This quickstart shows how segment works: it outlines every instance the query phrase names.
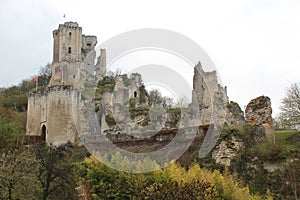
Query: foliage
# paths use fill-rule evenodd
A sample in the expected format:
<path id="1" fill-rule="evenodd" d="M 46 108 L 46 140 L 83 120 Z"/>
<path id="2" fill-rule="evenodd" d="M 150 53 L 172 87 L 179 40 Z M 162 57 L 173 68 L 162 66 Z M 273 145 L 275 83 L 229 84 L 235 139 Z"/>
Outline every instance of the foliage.
<path id="1" fill-rule="evenodd" d="M 282 112 L 280 114 L 283 119 L 285 119 L 285 121 L 286 124 L 283 125 L 288 125 L 289 127 L 294 129 L 296 128 L 300 128 L 300 84 L 298 83 L 299 84 L 293 83 L 286 91 L 286 96 L 282 99 L 281 106 L 281 110 Z"/>
<path id="2" fill-rule="evenodd" d="M 283 130 L 281 131 L 275 131 L 275 136 L 276 142 L 280 142 L 283 147 L 286 152 L 287 150 L 287 155 L 288 153 L 290 158 L 291 156 L 291 155 L 294 151 L 296 156 L 296 154 L 299 154 L 300 150 L 300 131 L 290 130 Z"/>
<path id="3" fill-rule="evenodd" d="M 77 175 L 85 181 L 91 189 L 91 196 L 95 199 L 261 199 L 262 197 L 255 195 L 251 195 L 248 187 L 242 187 L 236 179 L 227 172 L 223 175 L 218 171 L 213 172 L 200 168 L 197 163 L 192 164 L 188 170 L 185 169 L 176 163 L 173 163 L 167 167 L 155 171 L 151 173 L 143 174 L 131 174 L 114 170 L 101 163 L 93 158 L 89 158 L 77 165 Z M 130 165 L 126 157 L 120 157 L 120 155 L 112 155 L 110 161 L 116 163 Z"/>
<path id="4" fill-rule="evenodd" d="M 274 143 L 267 141 L 263 141 L 265 142 L 262 142 L 253 146 L 253 153 L 259 157 L 260 159 L 261 160 L 273 162 L 277 161 L 276 162 L 285 160 L 287 156 L 286 157 L 286 153 L 283 148 L 283 146 L 277 141 L 274 145 Z"/>
<path id="5" fill-rule="evenodd" d="M 295 166 L 299 163 L 299 151 L 300 137 L 299 131 L 283 130 L 285 131 L 275 131 L 275 144 L 265 141 L 258 143 L 250 143 L 247 145 L 240 158 L 237 158 L 230 163 L 232 163 L 230 167 L 231 171 L 238 174 L 239 178 L 249 185 L 250 191 L 254 193 L 255 192 L 262 194 L 268 194 L 268 191 L 271 191 L 275 199 L 295 199 L 299 198 L 299 179 L 297 176 L 300 172 L 300 168 Z M 264 164 L 267 164 L 274 168 L 274 171 L 267 171 Z M 256 130 L 249 127 L 245 127 L 246 129 L 241 132 L 251 131 L 247 133 L 251 133 Z M 247 139 L 247 138 L 243 132 L 241 136 Z"/>
<path id="6" fill-rule="evenodd" d="M 19 112 L 23 112 L 27 110 L 27 94 L 26 90 L 24 91 L 21 90 L 23 89 L 16 86 L 12 86 L 12 87 L 6 89 L 2 92 L 0 94 L 0 106 L 4 107 L 5 108 L 9 108 L 15 111 Z"/>
<path id="7" fill-rule="evenodd" d="M 192 180 L 191 182 L 179 183 L 175 181 L 168 181 L 163 184 L 157 183 L 155 183 L 149 187 L 144 191 L 143 196 L 147 197 L 147 199 L 169 199 L 180 200 L 201 199 L 215 199 L 216 195 L 214 189 L 215 188 L 208 183 L 204 181 L 196 180 Z"/>
<path id="8" fill-rule="evenodd" d="M 16 199 L 36 199 L 39 195 L 41 191 L 41 187 L 38 181 L 37 176 L 37 167 L 40 163 L 34 158 L 34 154 L 29 150 L 24 150 L 26 151 L 15 149 L 14 149 L 2 154 L 0 158 L 0 199 L 9 199 L 7 200 Z"/>
<path id="9" fill-rule="evenodd" d="M 113 92 L 115 84 L 115 78 L 112 74 L 111 76 L 106 76 L 98 82 L 98 85 L 96 89 L 96 92 L 95 96 L 96 98 L 100 98 L 102 94 L 106 93 L 107 92 L 111 92 L 109 93 Z"/>
<path id="10" fill-rule="evenodd" d="M 177 125 L 181 118 L 181 109 L 179 108 L 170 108 L 166 110 L 166 113 L 171 117 L 168 117 L 172 120 L 167 121 L 166 124 L 167 127 L 175 128 L 178 127 Z"/>
<path id="11" fill-rule="evenodd" d="M 143 85 L 139 87 L 140 96 L 139 97 L 139 101 L 142 105 L 142 103 L 146 103 L 149 97 L 147 90 L 146 90 L 144 85 Z"/>
<path id="12" fill-rule="evenodd" d="M 127 88 L 130 84 L 130 80 L 127 75 L 128 74 L 123 74 L 119 76 L 122 78 L 123 85 L 124 84 Z"/>
<path id="13" fill-rule="evenodd" d="M 113 116 L 109 115 L 106 115 L 105 118 L 105 120 L 109 126 L 117 125 L 116 124 L 116 122 Z"/>
<path id="14" fill-rule="evenodd" d="M 172 98 L 163 96 L 162 95 L 160 91 L 156 89 L 149 91 L 149 104 L 150 106 L 157 107 L 162 106 L 164 108 L 171 108 L 173 104 L 173 102 Z"/>
<path id="15" fill-rule="evenodd" d="M 3 151 L 8 150 L 16 147 L 20 145 L 18 144 L 21 144 L 23 138 L 23 134 L 15 124 L 10 122 L 6 122 L 3 118 L 0 117 L 0 153 Z"/>
<path id="16" fill-rule="evenodd" d="M 16 86 L 12 86 L 3 90 L 4 91 L 0 91 L 0 106 L 11 109 L 18 112 L 26 112 L 27 108 L 27 94 L 30 92 L 35 90 L 36 84 L 32 82 L 31 83 L 31 78 L 22 80 L 20 84 Z M 43 67 L 42 66 L 37 76 L 39 89 L 45 88 L 48 84 L 49 81 L 51 77 L 51 69 L 50 64 L 48 64 Z"/>
<path id="17" fill-rule="evenodd" d="M 143 107 L 130 107 L 129 110 L 131 118 L 132 119 L 136 118 L 138 116 L 145 115 L 143 116 L 148 116 L 149 110 L 150 108 L 147 106 Z"/>
<path id="18" fill-rule="evenodd" d="M 41 145 L 34 146 L 35 153 L 37 160 L 41 163 L 37 167 L 38 171 L 37 176 L 39 181 L 41 185 L 42 192 L 41 199 L 73 199 L 75 192 L 75 181 L 73 177 L 72 170 L 72 165 L 67 159 L 72 152 L 67 151 L 69 144 L 58 148 L 45 146 Z"/>
<path id="19" fill-rule="evenodd" d="M 38 85 L 41 86 L 47 86 L 50 81 L 52 73 L 52 70 L 51 65 L 52 64 L 48 63 L 46 65 L 40 68 L 38 75 Z"/>
<path id="20" fill-rule="evenodd" d="M 26 148 L 12 149 L 2 154 L 0 158 L 0 199 L 75 199 L 76 195 L 75 190 L 76 185 L 73 172 L 73 166 L 72 162 L 77 162 L 82 160 L 87 154 L 79 148 L 74 149 L 73 147 L 68 144 L 57 148 L 40 145 L 36 145 Z"/>
<path id="21" fill-rule="evenodd" d="M 129 104 L 130 108 L 134 108 L 136 105 L 136 98 L 130 98 L 129 100 Z"/>

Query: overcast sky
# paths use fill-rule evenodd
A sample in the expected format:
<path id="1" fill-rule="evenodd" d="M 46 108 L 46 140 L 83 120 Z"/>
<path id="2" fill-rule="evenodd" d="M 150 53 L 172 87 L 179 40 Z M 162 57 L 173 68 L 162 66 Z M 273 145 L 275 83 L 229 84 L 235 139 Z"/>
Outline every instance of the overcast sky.
<path id="1" fill-rule="evenodd" d="M 213 61 L 221 77 L 223 84 L 228 86 L 228 95 L 230 99 L 239 103 L 242 109 L 252 99 L 261 95 L 268 95 L 271 99 L 274 112 L 278 113 L 281 99 L 284 95 L 285 90 L 291 83 L 300 81 L 300 0 L 251 0 L 247 1 L 237 0 L 202 1 L 196 0 L 179 1 L 173 0 L 153 0 L 149 1 L 135 0 L 84 1 L 64 0 L 45 1 L 37 0 L 0 0 L 0 22 L 1 26 L 0 37 L 0 87 L 5 87 L 17 84 L 23 79 L 36 74 L 41 66 L 52 61 L 52 50 L 53 46 L 52 31 L 58 28 L 58 24 L 67 21 L 77 21 L 83 29 L 83 33 L 97 36 L 100 43 L 120 33 L 140 28 L 160 28 L 172 30 L 185 35 L 195 41 L 206 51 Z M 65 13 L 67 18 L 62 18 Z"/>

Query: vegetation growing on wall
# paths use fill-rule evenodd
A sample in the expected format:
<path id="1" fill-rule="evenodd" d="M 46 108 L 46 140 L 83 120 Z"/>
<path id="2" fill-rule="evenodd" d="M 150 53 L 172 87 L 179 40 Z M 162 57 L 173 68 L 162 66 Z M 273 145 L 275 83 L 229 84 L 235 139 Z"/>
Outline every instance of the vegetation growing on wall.
<path id="1" fill-rule="evenodd" d="M 101 94 L 105 93 L 106 92 L 113 92 L 113 91 L 115 84 L 115 80 L 114 76 L 104 76 L 106 77 L 102 77 L 104 78 L 98 82 L 98 86 L 96 92 L 96 93 Z"/>
<path id="2" fill-rule="evenodd" d="M 113 126 L 117 124 L 116 123 L 114 117 L 110 115 L 106 115 L 105 118 L 105 120 L 109 126 Z"/>

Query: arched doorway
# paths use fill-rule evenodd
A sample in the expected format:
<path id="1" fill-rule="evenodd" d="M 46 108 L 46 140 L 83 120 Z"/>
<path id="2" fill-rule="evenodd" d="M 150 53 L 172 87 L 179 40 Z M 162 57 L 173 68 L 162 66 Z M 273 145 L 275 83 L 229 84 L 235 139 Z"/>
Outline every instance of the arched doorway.
<path id="1" fill-rule="evenodd" d="M 41 134 L 41 140 L 44 142 L 46 142 L 46 137 L 47 129 L 45 125 L 42 125 Z"/>

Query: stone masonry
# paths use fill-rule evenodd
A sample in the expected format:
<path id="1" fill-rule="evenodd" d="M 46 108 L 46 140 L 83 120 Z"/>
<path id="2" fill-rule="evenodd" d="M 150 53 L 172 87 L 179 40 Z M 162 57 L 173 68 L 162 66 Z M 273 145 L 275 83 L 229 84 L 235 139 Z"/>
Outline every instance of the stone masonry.
<path id="1" fill-rule="evenodd" d="M 28 95 L 27 127 L 26 132 L 26 136 L 35 136 L 42 137 L 48 145 L 58 145 L 70 142 L 75 143 L 78 138 L 78 134 L 76 129 L 75 122 L 78 121 L 78 116 L 74 115 L 74 109 L 78 108 L 81 97 L 79 90 L 82 85 L 83 74 L 78 70 L 84 67 L 84 60 L 87 60 L 87 55 L 94 50 L 97 40 L 96 36 L 86 36 L 82 34 L 82 28 L 75 22 L 68 22 L 59 25 L 58 29 L 53 31 L 54 46 L 53 51 L 52 76 L 47 88 L 44 90 L 33 92 Z M 105 72 L 105 69 L 100 69 L 106 64 L 101 62 L 105 62 L 105 51 L 102 51 L 104 55 L 98 59 L 98 73 Z M 93 61 L 93 58 L 88 59 Z"/>

